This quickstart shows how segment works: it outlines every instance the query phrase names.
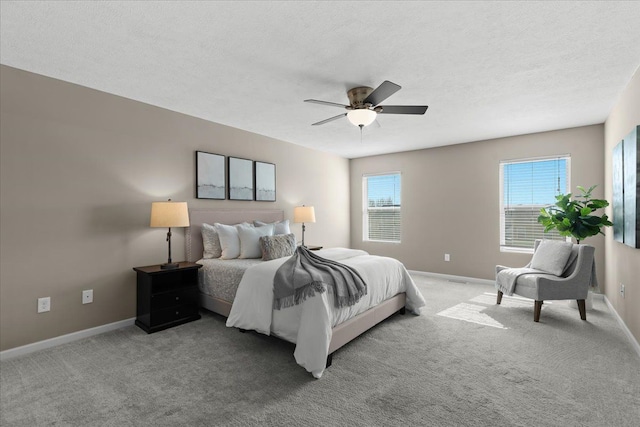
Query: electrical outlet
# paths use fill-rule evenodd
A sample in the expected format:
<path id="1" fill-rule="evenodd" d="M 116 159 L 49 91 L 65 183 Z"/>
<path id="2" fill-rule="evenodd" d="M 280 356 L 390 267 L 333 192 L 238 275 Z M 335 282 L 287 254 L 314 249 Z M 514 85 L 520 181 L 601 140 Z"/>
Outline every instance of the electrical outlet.
<path id="1" fill-rule="evenodd" d="M 83 290 L 82 293 L 82 304 L 88 304 L 93 302 L 93 290 Z"/>
<path id="2" fill-rule="evenodd" d="M 623 299 L 625 298 L 625 285 L 622 283 L 620 283 L 620 293 Z"/>
<path id="3" fill-rule="evenodd" d="M 50 307 L 51 301 L 50 297 L 46 297 L 42 298 L 38 298 L 38 302 L 37 311 L 39 313 L 48 312 L 50 311 Z"/>
<path id="4" fill-rule="evenodd" d="M 444 256 L 444 261 L 449 262 L 450 260 L 450 254 L 445 253 Z"/>

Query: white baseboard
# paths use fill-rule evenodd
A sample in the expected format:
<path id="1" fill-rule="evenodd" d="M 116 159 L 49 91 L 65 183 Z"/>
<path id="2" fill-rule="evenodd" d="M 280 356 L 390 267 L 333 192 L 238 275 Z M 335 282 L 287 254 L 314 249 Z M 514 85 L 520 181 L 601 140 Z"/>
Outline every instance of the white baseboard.
<path id="1" fill-rule="evenodd" d="M 613 306 L 605 295 L 604 300 L 618 322 L 621 328 L 627 336 L 632 346 L 640 358 L 640 345 L 627 326 L 623 320 L 616 311 Z"/>
<path id="2" fill-rule="evenodd" d="M 495 280 L 481 279 L 462 276 L 435 273 L 418 271 L 412 270 L 408 270 L 409 273 L 412 274 L 430 277 L 433 277 L 445 280 L 473 283 L 492 285 L 495 285 Z"/>
<path id="3" fill-rule="evenodd" d="M 71 342 L 88 337 L 100 334 L 135 324 L 135 318 L 131 318 L 124 320 L 79 331 L 53 338 L 18 347 L 6 350 L 0 352 L 0 360 L 4 360 L 31 353 L 37 351 L 53 347 Z"/>

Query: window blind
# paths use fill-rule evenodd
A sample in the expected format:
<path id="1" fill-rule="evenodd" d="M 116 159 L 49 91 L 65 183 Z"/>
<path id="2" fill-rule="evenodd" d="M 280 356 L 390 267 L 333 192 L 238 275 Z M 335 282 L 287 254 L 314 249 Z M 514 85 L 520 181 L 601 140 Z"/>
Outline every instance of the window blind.
<path id="1" fill-rule="evenodd" d="M 555 230 L 545 233 L 544 228 L 537 220 L 541 208 L 556 204 L 555 196 L 561 193 L 566 194 L 569 187 L 570 167 L 570 156 L 560 156 L 552 158 L 500 162 L 501 192 L 500 221 L 501 225 L 501 250 L 533 250 L 535 239 L 567 240 Z"/>
<path id="2" fill-rule="evenodd" d="M 369 241 L 394 242 L 400 242 L 401 238 L 401 178 L 400 173 L 388 173 L 390 174 L 370 175 L 363 176 L 363 241 Z"/>

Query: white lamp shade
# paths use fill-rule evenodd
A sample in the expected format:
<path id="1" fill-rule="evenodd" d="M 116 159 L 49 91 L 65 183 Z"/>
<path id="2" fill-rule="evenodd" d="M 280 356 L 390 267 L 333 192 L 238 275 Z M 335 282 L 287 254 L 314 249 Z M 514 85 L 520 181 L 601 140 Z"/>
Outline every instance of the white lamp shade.
<path id="1" fill-rule="evenodd" d="M 150 227 L 160 227 L 164 228 L 179 227 L 189 227 L 189 217 L 187 203 L 185 202 L 176 202 L 168 201 L 166 202 L 153 202 L 152 205 L 151 212 Z"/>
<path id="2" fill-rule="evenodd" d="M 315 216 L 315 212 L 313 206 L 299 206 L 294 208 L 294 223 L 316 223 Z"/>
<path id="3" fill-rule="evenodd" d="M 347 117 L 350 122 L 354 125 L 358 126 L 362 125 L 363 126 L 367 126 L 371 124 L 376 119 L 377 113 L 374 111 L 367 109 L 354 109 L 356 110 L 351 110 L 347 113 Z"/>

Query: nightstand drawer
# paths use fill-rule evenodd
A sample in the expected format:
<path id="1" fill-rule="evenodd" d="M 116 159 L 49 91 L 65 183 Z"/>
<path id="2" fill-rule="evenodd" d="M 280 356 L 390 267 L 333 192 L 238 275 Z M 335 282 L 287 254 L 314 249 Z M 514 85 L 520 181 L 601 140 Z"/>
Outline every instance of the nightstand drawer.
<path id="1" fill-rule="evenodd" d="M 179 306 L 173 307 L 170 308 L 151 312 L 151 327 L 159 326 L 163 324 L 177 321 L 186 318 L 198 315 L 198 307 L 194 305 L 183 305 Z"/>
<path id="2" fill-rule="evenodd" d="M 161 309 L 182 305 L 197 305 L 198 301 L 198 287 L 192 287 L 176 291 L 151 295 L 151 310 L 154 312 Z"/>

